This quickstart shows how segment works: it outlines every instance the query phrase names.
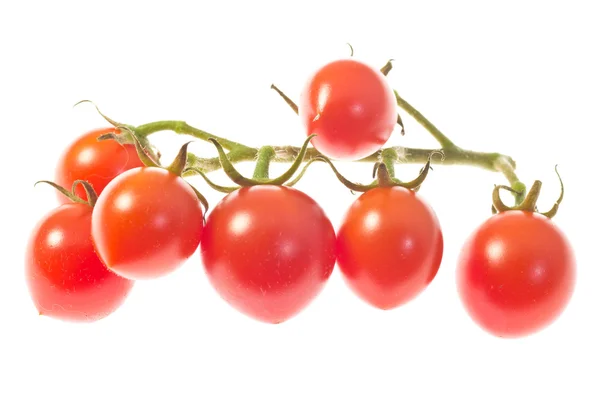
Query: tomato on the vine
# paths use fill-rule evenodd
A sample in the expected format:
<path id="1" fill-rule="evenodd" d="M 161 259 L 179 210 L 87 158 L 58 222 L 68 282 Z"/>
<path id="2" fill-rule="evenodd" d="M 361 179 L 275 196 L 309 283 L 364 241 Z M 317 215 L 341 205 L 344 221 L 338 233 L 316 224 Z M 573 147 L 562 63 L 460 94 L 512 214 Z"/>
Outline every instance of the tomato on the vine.
<path id="1" fill-rule="evenodd" d="M 92 217 L 92 238 L 99 256 L 110 269 L 119 275 L 131 279 L 150 279 L 166 275 L 177 268 L 194 253 L 199 244 L 203 228 L 203 210 L 195 192 L 183 178 L 165 169 L 156 167 L 142 167 L 126 171 L 109 183 L 95 205 Z"/>
<path id="2" fill-rule="evenodd" d="M 67 321 L 92 322 L 108 316 L 122 304 L 133 286 L 133 282 L 118 276 L 106 268 L 95 252 L 90 235 L 92 207 L 86 204 L 71 203 L 60 206 L 44 217 L 32 232 L 26 253 L 26 280 L 34 303 L 40 314 Z"/>
<path id="3" fill-rule="evenodd" d="M 353 291 L 368 304 L 381 309 L 392 309 L 410 301 L 423 291 L 435 277 L 440 267 L 443 251 L 443 237 L 438 219 L 431 207 L 424 202 L 414 191 L 401 187 L 380 187 L 369 190 L 358 198 L 348 210 L 337 233 L 337 262 L 343 277 Z"/>
<path id="4" fill-rule="evenodd" d="M 315 148 L 328 157 L 341 160 L 355 160 L 366 157 L 380 149 L 390 137 L 397 121 L 397 108 L 395 96 L 383 73 L 362 62 L 352 59 L 344 59 L 328 63 L 317 71 L 307 82 L 301 94 L 298 110 L 299 115 L 308 135 L 314 134 L 318 135 L 311 141 Z"/>
<path id="5" fill-rule="evenodd" d="M 575 259 L 571 247 L 563 233 L 546 217 L 530 211 L 504 211 L 492 217 L 482 224 L 471 236 L 462 249 L 457 271 L 457 285 L 460 297 L 470 317 L 485 330 L 497 336 L 506 337 L 520 337 L 535 333 L 551 324 L 565 310 L 574 290 L 576 275 Z"/>
<path id="6" fill-rule="evenodd" d="M 62 154 L 57 165 L 55 175 L 55 183 L 70 190 L 74 181 L 79 180 L 85 180 L 92 185 L 96 193 L 100 194 L 109 182 L 124 171 L 143 165 L 139 158 L 133 145 L 127 144 L 120 144 L 114 140 L 97 141 L 98 136 L 109 134 L 120 134 L 120 130 L 114 127 L 94 130 L 86 133 L 75 140 Z M 80 197 L 85 198 L 85 192 L 82 186 L 78 186 L 75 193 Z M 68 198 L 59 194 L 60 203 L 69 203 Z"/>
<path id="7" fill-rule="evenodd" d="M 312 198 L 300 191 L 291 188 L 272 185 L 260 185 L 240 189 L 228 195 L 213 209 L 207 220 L 201 246 L 203 265 L 211 283 L 221 297 L 236 309 L 255 319 L 270 323 L 280 323 L 294 316 L 307 306 L 321 291 L 332 272 L 335 262 L 335 233 L 334 228 L 322 209 Z"/>

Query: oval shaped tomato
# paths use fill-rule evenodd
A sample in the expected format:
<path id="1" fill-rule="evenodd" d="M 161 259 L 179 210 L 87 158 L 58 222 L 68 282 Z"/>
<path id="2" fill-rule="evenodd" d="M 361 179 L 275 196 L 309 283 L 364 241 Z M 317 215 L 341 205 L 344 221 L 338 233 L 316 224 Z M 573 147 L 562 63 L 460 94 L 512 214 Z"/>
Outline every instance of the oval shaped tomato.
<path id="1" fill-rule="evenodd" d="M 126 171 L 109 183 L 95 205 L 92 217 L 92 238 L 99 256 L 110 269 L 119 275 L 131 279 L 150 279 L 166 275 L 176 269 L 195 252 L 200 241 L 203 227 L 203 212 L 199 201 L 194 191 L 184 179 L 162 168 L 152 167 L 143 167 Z"/>
<path id="2" fill-rule="evenodd" d="M 457 284 L 461 300 L 471 318 L 486 331 L 500 337 L 519 337 L 535 333 L 552 323 L 565 309 L 574 291 L 576 274 L 575 259 L 567 239 L 549 219 L 536 213 L 519 211 L 500 212 L 486 221 L 471 235 L 461 252 L 457 272 Z"/>
<path id="3" fill-rule="evenodd" d="M 243 188 L 228 195 L 213 209 L 207 220 L 201 247 L 201 254 L 204 267 L 210 282 L 223 299 L 236 309 L 253 318 L 267 323 L 280 323 L 294 316 L 307 306 L 321 291 L 332 272 L 335 262 L 335 233 L 331 223 L 319 205 L 307 195 L 293 188 L 266 185 Z"/>
<path id="4" fill-rule="evenodd" d="M 443 251 L 443 237 L 437 217 L 432 209 L 413 191 L 400 187 L 373 188 L 360 196 L 348 210 L 337 233 L 337 261 L 342 275 L 353 292 L 370 305 L 385 310 L 397 307 L 413 299 L 424 290 L 435 277 L 441 263 Z"/>
<path id="5" fill-rule="evenodd" d="M 88 204 L 72 204 L 61 205 L 44 217 L 33 231 L 27 248 L 25 265 L 26 279 L 33 301 L 40 314 L 65 321 L 91 322 L 104 318 L 113 312 L 123 303 L 133 286 L 133 282 L 118 276 L 107 269 L 95 253 L 90 234 L 92 209 Z"/>
<path id="6" fill-rule="evenodd" d="M 120 134 L 119 128 L 111 127 L 90 131 L 75 140 L 63 153 L 58 162 L 55 173 L 55 183 L 70 190 L 74 181 L 79 180 L 88 181 L 93 187 L 97 194 L 101 193 L 109 182 L 124 171 L 137 167 L 143 166 L 133 145 L 122 145 L 113 140 L 97 141 L 98 136 L 111 133 Z M 82 186 L 78 186 L 75 193 L 81 198 L 86 199 L 85 191 Z M 58 193 L 59 201 L 64 204 L 71 202 L 68 198 Z"/>
<path id="7" fill-rule="evenodd" d="M 388 141 L 397 121 L 397 108 L 395 96 L 385 77 L 380 71 L 354 59 L 344 59 L 329 63 L 321 68 L 309 79 L 301 93 L 298 112 L 306 131 L 307 136 L 313 134 L 318 135 L 310 141 L 315 148 L 328 157 L 341 160 L 357 160 L 370 155 L 378 150 Z"/>

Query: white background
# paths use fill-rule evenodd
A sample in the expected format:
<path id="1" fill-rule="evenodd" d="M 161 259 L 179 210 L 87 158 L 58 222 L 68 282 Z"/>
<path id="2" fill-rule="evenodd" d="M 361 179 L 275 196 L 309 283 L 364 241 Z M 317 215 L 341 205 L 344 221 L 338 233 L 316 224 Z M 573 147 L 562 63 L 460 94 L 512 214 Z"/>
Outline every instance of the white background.
<path id="1" fill-rule="evenodd" d="M 0 6 L 0 106 L 3 165 L 0 230 L 3 256 L 0 285 L 0 398 L 89 399 L 305 399 L 330 398 L 397 399 L 448 398 L 475 399 L 600 398 L 597 375 L 600 305 L 596 196 L 599 93 L 598 16 L 594 2 L 427 2 L 379 1 L 334 3 L 307 0 L 295 2 L 196 2 L 194 6 L 177 2 L 123 2 L 5 1 Z M 571 239 L 578 259 L 578 285 L 569 308 L 551 328 L 522 340 L 502 340 L 484 333 L 465 315 L 455 291 L 454 273 L 457 254 L 466 236 L 490 214 L 490 194 L 494 183 L 504 183 L 501 175 L 465 167 L 436 167 L 420 193 L 435 207 L 444 229 L 446 251 L 439 274 L 426 292 L 405 307 L 385 312 L 368 307 L 349 292 L 336 270 L 321 296 L 299 316 L 277 327 L 258 323 L 234 311 L 216 296 L 203 274 L 198 254 L 169 278 L 137 285 L 125 305 L 108 319 L 89 325 L 64 324 L 37 315 L 23 281 L 24 247 L 34 223 L 57 204 L 51 188 L 32 186 L 37 179 L 52 179 L 55 162 L 63 147 L 84 131 L 105 125 L 89 104 L 71 108 L 76 101 L 92 98 L 106 114 L 124 123 L 137 124 L 163 119 L 184 119 L 192 125 L 249 144 L 300 144 L 304 138 L 296 117 L 268 87 L 274 81 L 295 99 L 306 76 L 319 64 L 348 55 L 347 41 L 355 47 L 355 57 L 380 67 L 389 57 L 397 60 L 389 78 L 396 89 L 462 147 L 503 152 L 515 157 L 522 181 L 544 180 L 541 208 L 551 207 L 559 191 L 553 167 L 558 162 L 566 187 L 566 198 L 555 221 Z M 318 200 L 336 225 L 354 198 L 322 165 L 316 165 L 298 187 Z M 426 132 L 405 115 L 407 136 L 393 135 L 390 143 L 414 146 L 436 146 Z M 185 138 L 163 132 L 152 137 L 168 161 Z M 357 181 L 367 180 L 372 166 L 339 164 L 342 171 Z M 200 154 L 213 155 L 212 147 L 199 141 L 190 148 Z M 208 191 L 200 180 L 193 180 L 214 205 L 221 197 Z M 400 177 L 412 177 L 420 167 L 410 166 L 397 170 Z"/>

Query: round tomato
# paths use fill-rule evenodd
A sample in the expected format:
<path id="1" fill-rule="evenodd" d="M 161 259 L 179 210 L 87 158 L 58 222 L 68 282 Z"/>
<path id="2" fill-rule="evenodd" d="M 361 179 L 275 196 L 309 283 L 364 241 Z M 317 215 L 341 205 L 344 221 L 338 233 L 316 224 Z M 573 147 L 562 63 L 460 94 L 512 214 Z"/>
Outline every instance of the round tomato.
<path id="1" fill-rule="evenodd" d="M 132 168 L 143 166 L 133 145 L 122 145 L 113 140 L 97 141 L 98 136 L 111 133 L 120 134 L 117 128 L 111 127 L 91 131 L 83 135 L 73 142 L 64 152 L 60 158 L 56 168 L 55 183 L 70 190 L 74 181 L 79 180 L 88 181 L 93 187 L 97 194 L 101 193 L 107 184 L 119 174 Z M 82 186 L 78 186 L 75 193 L 82 198 L 86 198 L 85 192 Z M 68 198 L 58 193 L 59 198 L 61 203 L 70 203 Z"/>
<path id="2" fill-rule="evenodd" d="M 461 253 L 457 271 L 457 284 L 461 300 L 471 318 L 485 330 L 495 335 L 503 337 L 515 337 L 526 336 L 542 329 L 552 322 L 562 313 L 570 299 L 574 289 L 576 274 L 574 254 L 566 238 L 548 218 L 533 212 L 517 211 L 504 211 L 490 218 L 475 231 L 466 243 Z"/>
<path id="3" fill-rule="evenodd" d="M 90 234 L 92 208 L 86 204 L 66 204 L 59 207 L 44 217 L 32 233 L 26 252 L 26 280 L 34 303 L 40 314 L 67 321 L 93 322 L 107 316 L 116 310 L 124 301 L 133 286 L 133 282 L 118 276 L 107 269 L 95 253 Z"/>
<path id="4" fill-rule="evenodd" d="M 352 205 L 346 214 L 338 231 L 337 238 L 337 258 L 340 271 L 351 289 L 361 298 L 369 304 L 380 309 L 392 309 L 410 301 L 423 291 L 435 277 L 440 266 L 443 252 L 443 238 L 438 219 L 432 209 L 413 191 L 400 187 L 383 187 L 369 190 L 360 196 Z"/>
<path id="5" fill-rule="evenodd" d="M 311 141 L 314 147 L 328 157 L 341 160 L 356 160 L 370 155 L 380 149 L 389 138 L 397 122 L 397 107 L 394 93 L 383 74 L 378 70 L 354 59 L 345 59 L 332 62 L 322 67 L 309 79 L 301 94 L 298 110 L 299 115 L 308 135 L 317 134 Z"/>
<path id="6" fill-rule="evenodd" d="M 162 168 L 154 167 L 142 167 L 126 171 L 109 183 L 95 205 L 92 217 L 92 238 L 99 256 L 110 269 L 119 275 L 131 279 L 150 279 L 166 275 L 177 268 L 194 253 L 198 246 L 203 228 L 203 213 L 201 205 L 194 191 L 184 179 Z"/>
<path id="7" fill-rule="evenodd" d="M 321 291 L 332 272 L 335 262 L 335 232 L 330 221 L 317 203 L 304 193 L 292 188 L 268 185 L 243 188 L 228 195 L 215 207 L 208 217 L 201 246 L 201 254 L 205 270 L 213 287 L 231 306 L 253 318 L 267 323 L 280 323 L 294 316 L 307 306 Z"/>

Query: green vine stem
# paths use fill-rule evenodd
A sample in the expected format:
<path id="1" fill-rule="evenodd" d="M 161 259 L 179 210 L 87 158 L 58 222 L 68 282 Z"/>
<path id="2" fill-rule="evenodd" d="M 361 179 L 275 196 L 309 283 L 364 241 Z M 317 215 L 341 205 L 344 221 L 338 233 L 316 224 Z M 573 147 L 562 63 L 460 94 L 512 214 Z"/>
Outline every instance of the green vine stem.
<path id="1" fill-rule="evenodd" d="M 400 96 L 395 89 L 394 92 L 398 106 L 401 108 L 417 121 L 420 124 L 435 138 L 443 149 L 447 149 L 452 148 L 457 146 L 434 125 L 427 119 L 417 110 L 405 100 Z"/>
<path id="2" fill-rule="evenodd" d="M 357 162 L 372 163 L 381 159 L 381 155 L 384 150 L 388 153 L 393 152 L 397 153 L 396 163 L 413 164 L 425 164 L 433 151 L 439 154 L 431 159 L 432 164 L 443 165 L 463 165 L 479 167 L 486 170 L 503 173 L 507 178 L 512 186 L 524 185 L 516 178 L 515 170 L 516 164 L 511 157 L 498 153 L 478 152 L 455 147 L 447 149 L 433 149 L 413 148 L 398 146 L 394 146 L 381 150 Z M 221 169 L 221 165 L 218 157 L 210 158 L 201 158 L 189 152 L 188 157 L 189 165 L 206 173 Z M 270 162 L 292 163 L 300 152 L 300 147 L 292 146 L 273 146 L 276 156 Z M 229 160 L 233 163 L 247 162 L 256 160 L 258 149 L 250 149 L 250 151 L 238 151 L 234 149 L 228 153 Z M 314 148 L 308 148 L 303 161 L 310 161 L 324 156 Z M 197 175 L 195 171 L 187 171 L 184 176 Z"/>
<path id="3" fill-rule="evenodd" d="M 391 177 L 395 177 L 395 170 L 394 165 L 398 159 L 398 155 L 397 151 L 392 148 L 389 148 L 382 150 L 381 155 L 382 163 L 386 166 L 387 172 Z"/>
<path id="4" fill-rule="evenodd" d="M 254 170 L 253 179 L 258 180 L 262 179 L 265 180 L 269 179 L 269 168 L 271 160 L 275 157 L 275 153 L 274 149 L 270 146 L 265 146 L 258 149 L 256 165 Z"/>
<path id="5" fill-rule="evenodd" d="M 161 131 L 171 131 L 179 134 L 188 135 L 207 142 L 210 139 L 216 139 L 226 150 L 247 151 L 256 151 L 256 150 L 237 142 L 232 141 L 209 133 L 200 129 L 191 126 L 183 121 L 159 121 L 142 125 L 135 128 L 135 134 L 141 137 L 146 137 L 153 133 Z"/>
<path id="6" fill-rule="evenodd" d="M 393 163 L 414 164 L 424 164 L 430 160 L 432 164 L 447 165 L 461 165 L 478 167 L 486 170 L 503 173 L 514 191 L 516 204 L 520 204 L 526 196 L 526 186 L 517 178 L 515 161 L 509 156 L 495 152 L 480 152 L 464 149 L 458 146 L 446 136 L 434 125 L 394 90 L 398 106 L 410 115 L 428 131 L 440 144 L 440 148 L 434 149 L 414 148 L 399 146 L 388 147 L 358 161 L 371 163 L 381 161 L 393 172 Z M 220 137 L 194 127 L 183 121 L 168 120 L 149 123 L 135 127 L 127 126 L 139 137 L 145 140 L 151 134 L 161 131 L 172 131 L 178 134 L 188 135 L 204 141 L 216 140 L 224 149 L 228 150 L 227 157 L 232 164 L 243 162 L 256 161 L 259 155 L 259 149 L 250 147 L 243 144 Z M 207 173 L 223 168 L 218 157 L 203 158 L 188 152 L 188 164 L 184 176 L 198 175 L 198 170 Z M 301 152 L 301 148 L 296 146 L 270 146 L 275 153 L 275 157 L 270 158 L 269 162 L 293 163 Z M 302 161 L 306 162 L 325 157 L 314 148 L 308 148 Z M 295 106 L 292 100 L 288 99 L 288 105 Z M 432 152 L 439 155 L 431 158 Z M 281 91 L 277 90 L 280 95 L 285 96 Z"/>

